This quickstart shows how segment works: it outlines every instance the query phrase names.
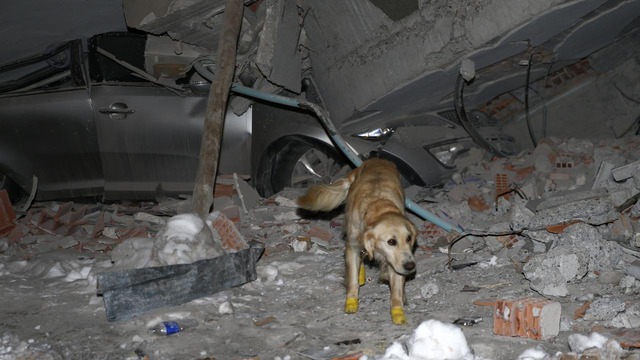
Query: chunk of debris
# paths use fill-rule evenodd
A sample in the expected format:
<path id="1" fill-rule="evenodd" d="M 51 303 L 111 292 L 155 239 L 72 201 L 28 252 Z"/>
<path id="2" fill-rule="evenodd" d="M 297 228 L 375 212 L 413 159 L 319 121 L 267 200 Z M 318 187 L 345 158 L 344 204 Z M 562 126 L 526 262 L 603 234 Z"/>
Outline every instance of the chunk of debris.
<path id="1" fill-rule="evenodd" d="M 608 296 L 606 297 L 601 297 L 593 300 L 590 305 L 585 314 L 584 319 L 590 321 L 595 321 L 593 320 L 601 321 L 612 320 L 616 315 L 625 310 L 626 306 L 625 302 L 616 298 Z"/>
<path id="2" fill-rule="evenodd" d="M 561 307 L 560 303 L 551 300 L 538 298 L 522 298 L 520 299 L 501 299 L 497 301 L 493 319 L 493 330 L 496 335 L 527 337 L 534 339 L 546 339 L 558 335 L 560 328 Z"/>
<path id="3" fill-rule="evenodd" d="M 566 283 L 573 280 L 578 280 L 585 276 L 587 272 L 586 260 L 580 257 L 580 255 L 567 248 L 563 248 L 549 253 L 534 255 L 524 266 L 523 271 L 525 278 L 529 280 L 532 289 L 543 295 L 552 296 L 567 296 L 569 293 Z"/>

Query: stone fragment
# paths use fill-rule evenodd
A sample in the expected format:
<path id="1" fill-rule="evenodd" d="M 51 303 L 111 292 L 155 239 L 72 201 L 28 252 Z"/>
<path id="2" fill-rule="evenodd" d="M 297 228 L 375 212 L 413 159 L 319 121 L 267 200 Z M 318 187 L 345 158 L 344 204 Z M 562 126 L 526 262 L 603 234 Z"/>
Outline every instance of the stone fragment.
<path id="1" fill-rule="evenodd" d="M 615 181 L 622 181 L 634 176 L 640 173 L 640 160 L 615 168 L 611 172 Z"/>
<path id="2" fill-rule="evenodd" d="M 619 219 L 608 225 L 609 235 L 609 239 L 614 241 L 623 242 L 627 242 L 631 239 L 634 232 L 633 226 L 631 221 L 628 217 L 624 215 L 620 215 Z"/>
<path id="3" fill-rule="evenodd" d="M 421 286 L 420 290 L 422 298 L 426 300 L 431 298 L 439 293 L 439 288 L 437 284 L 433 281 L 431 281 Z"/>
<path id="4" fill-rule="evenodd" d="M 293 247 L 294 252 L 305 252 L 309 250 L 310 246 L 310 242 L 308 241 L 303 241 L 296 239 L 294 239 L 291 244 L 292 249 Z"/>
<path id="5" fill-rule="evenodd" d="M 625 269 L 624 270 L 626 274 L 634 277 L 635 278 L 640 280 L 640 258 L 639 260 L 635 260 L 630 264 L 626 265 Z"/>
<path id="6" fill-rule="evenodd" d="M 231 302 L 230 301 L 226 301 L 221 304 L 220 305 L 218 311 L 221 315 L 232 315 L 234 312 L 234 308 Z"/>
<path id="7" fill-rule="evenodd" d="M 567 296 L 569 293 L 566 284 L 569 281 L 581 279 L 586 274 L 587 268 L 584 258 L 582 258 L 577 254 L 568 249 L 554 250 L 555 251 L 549 253 L 536 255 L 531 258 L 523 268 L 524 275 L 530 282 L 530 287 L 537 292 L 544 295 L 553 296 Z"/>
<path id="8" fill-rule="evenodd" d="M 595 320 L 600 321 L 611 320 L 619 313 L 625 310 L 626 305 L 625 305 L 624 301 L 615 298 L 609 297 L 603 297 L 593 300 L 589 308 L 585 313 L 584 320 L 593 321 Z"/>
<path id="9" fill-rule="evenodd" d="M 145 221 L 150 223 L 163 225 L 167 222 L 164 219 L 158 216 L 143 212 L 138 212 L 134 214 L 134 220 L 139 221 Z"/>
<path id="10" fill-rule="evenodd" d="M 623 328 L 636 329 L 640 328 L 640 304 L 634 303 L 623 311 L 615 315 L 613 319 L 610 321 L 610 325 L 617 328 Z"/>

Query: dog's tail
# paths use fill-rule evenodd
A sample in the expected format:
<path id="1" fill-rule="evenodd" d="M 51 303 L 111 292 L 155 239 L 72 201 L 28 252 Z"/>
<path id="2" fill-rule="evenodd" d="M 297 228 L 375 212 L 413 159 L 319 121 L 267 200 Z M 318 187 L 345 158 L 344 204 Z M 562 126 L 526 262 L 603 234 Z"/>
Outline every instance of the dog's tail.
<path id="1" fill-rule="evenodd" d="M 329 211 L 338 207 L 344 203 L 347 197 L 350 186 L 354 179 L 354 175 L 353 172 L 346 177 L 329 184 L 314 185 L 309 188 L 306 194 L 300 197 L 297 201 L 299 206 L 304 209 L 312 211 Z"/>

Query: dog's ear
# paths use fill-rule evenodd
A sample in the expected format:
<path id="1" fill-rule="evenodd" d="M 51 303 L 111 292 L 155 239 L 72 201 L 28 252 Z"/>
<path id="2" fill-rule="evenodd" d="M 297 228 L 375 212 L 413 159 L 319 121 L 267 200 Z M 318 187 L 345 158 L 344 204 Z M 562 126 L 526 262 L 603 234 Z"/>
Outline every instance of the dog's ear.
<path id="1" fill-rule="evenodd" d="M 417 244 L 417 230 L 415 226 L 411 221 L 407 219 L 406 222 L 406 226 L 411 236 L 412 240 L 412 246 L 416 246 L 414 245 Z"/>
<path id="2" fill-rule="evenodd" d="M 368 259 L 373 259 L 374 252 L 375 248 L 375 241 L 376 243 L 375 235 L 373 229 L 369 228 L 366 228 L 362 235 L 364 247 Z"/>

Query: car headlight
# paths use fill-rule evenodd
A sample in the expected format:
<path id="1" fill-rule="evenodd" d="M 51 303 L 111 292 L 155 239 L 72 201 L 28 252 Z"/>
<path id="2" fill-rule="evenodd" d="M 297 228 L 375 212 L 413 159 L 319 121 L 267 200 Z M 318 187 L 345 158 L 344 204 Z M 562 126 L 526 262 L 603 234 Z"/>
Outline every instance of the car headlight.
<path id="1" fill-rule="evenodd" d="M 374 129 L 366 130 L 362 132 L 351 135 L 365 140 L 375 141 L 379 141 L 386 140 L 392 136 L 394 132 L 394 129 L 386 127 L 384 128 L 378 128 Z"/>
<path id="2" fill-rule="evenodd" d="M 444 166 L 448 168 L 455 168 L 455 160 L 470 150 L 469 141 L 467 140 L 452 140 L 454 141 L 443 142 L 435 144 L 430 144 L 423 147 Z"/>

